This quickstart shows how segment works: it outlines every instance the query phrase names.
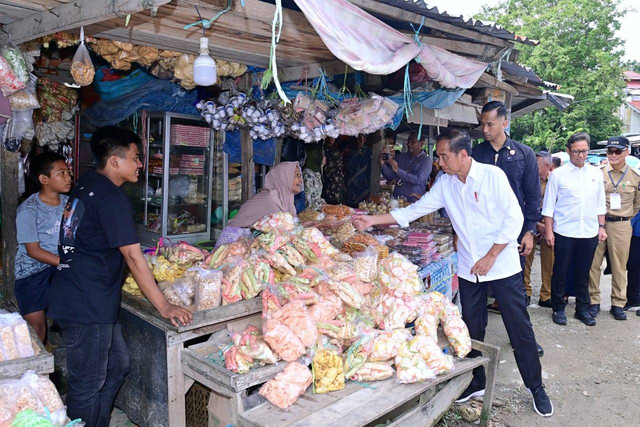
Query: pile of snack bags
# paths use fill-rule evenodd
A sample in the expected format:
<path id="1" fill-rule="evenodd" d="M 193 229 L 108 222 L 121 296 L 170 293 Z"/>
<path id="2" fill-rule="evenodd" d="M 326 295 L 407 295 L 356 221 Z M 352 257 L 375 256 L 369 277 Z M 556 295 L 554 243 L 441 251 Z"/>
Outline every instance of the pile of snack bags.
<path id="1" fill-rule="evenodd" d="M 350 257 L 329 243 L 321 231 L 312 227 L 301 227 L 289 213 L 277 213 L 265 217 L 256 223 L 251 237 L 221 246 L 209 253 L 184 245 L 156 256 L 153 271 L 157 275 L 168 256 L 175 268 L 167 269 L 175 275 L 173 290 L 192 304 L 202 290 L 183 290 L 191 275 L 216 274 L 215 281 L 220 290 L 220 305 L 260 296 L 262 300 L 262 324 L 250 326 L 242 331 L 229 331 L 230 342 L 220 346 L 214 357 L 233 372 L 242 373 L 267 364 L 288 363 L 287 369 L 263 386 L 260 393 L 275 405 L 287 409 L 312 383 L 316 393 L 326 393 L 344 388 L 345 380 L 376 381 L 396 376 L 399 382 L 409 383 L 431 379 L 452 369 L 454 356 L 463 357 L 472 349 L 469 333 L 456 306 L 439 293 L 425 293 L 415 265 L 399 254 L 393 253 L 381 260 L 372 246 Z M 437 331 L 440 324 L 448 338 L 451 351 L 447 354 L 437 345 Z M 166 296 L 167 286 L 160 283 Z M 413 321 L 416 328 L 407 328 Z"/>
<path id="2" fill-rule="evenodd" d="M 61 427 L 67 424 L 66 408 L 54 385 L 46 376 L 42 376 L 33 371 L 28 371 L 19 379 L 0 380 L 0 426 L 42 426 Z M 75 425 L 85 425 L 76 423 Z"/>

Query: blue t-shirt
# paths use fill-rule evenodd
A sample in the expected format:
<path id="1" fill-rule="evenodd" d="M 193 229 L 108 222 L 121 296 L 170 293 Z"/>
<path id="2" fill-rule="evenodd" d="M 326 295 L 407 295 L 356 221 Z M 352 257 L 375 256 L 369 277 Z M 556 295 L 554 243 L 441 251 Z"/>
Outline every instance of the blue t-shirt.
<path id="1" fill-rule="evenodd" d="M 47 315 L 54 319 L 80 323 L 97 323 L 106 324 L 116 322 L 119 309 L 124 260 L 119 247 L 140 243 L 135 229 L 132 207 L 123 190 L 115 185 L 104 175 L 91 171 L 82 176 L 71 193 L 64 210 L 60 232 L 59 254 L 61 266 L 55 273 L 52 282 L 49 307 Z"/>
<path id="2" fill-rule="evenodd" d="M 39 198 L 39 193 L 35 193 L 28 198 L 18 207 L 16 220 L 17 238 L 19 245 L 15 260 L 15 276 L 16 280 L 22 279 L 46 269 L 49 265 L 32 258 L 27 254 L 25 244 L 37 242 L 41 248 L 54 254 L 58 253 L 58 246 L 59 232 L 62 215 L 68 197 L 60 194 L 60 204 L 56 206 L 47 205 Z"/>

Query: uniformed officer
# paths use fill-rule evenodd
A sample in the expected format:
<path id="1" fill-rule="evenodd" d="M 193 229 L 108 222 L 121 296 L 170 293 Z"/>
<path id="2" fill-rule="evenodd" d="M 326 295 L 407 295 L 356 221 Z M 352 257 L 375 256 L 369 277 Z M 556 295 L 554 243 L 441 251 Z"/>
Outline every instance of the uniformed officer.
<path id="1" fill-rule="evenodd" d="M 629 142 L 627 138 L 620 136 L 608 138 L 607 151 L 608 164 L 602 167 L 604 177 L 607 211 L 605 218 L 605 224 L 608 238 L 605 242 L 600 242 L 595 253 L 590 272 L 590 303 L 589 312 L 595 317 L 600 310 L 600 289 L 601 267 L 605 251 L 607 250 L 611 262 L 612 280 L 611 307 L 610 312 L 616 320 L 626 320 L 627 317 L 623 309 L 626 303 L 627 279 L 626 270 L 632 234 L 631 220 L 640 209 L 640 172 L 627 165 L 626 158 L 629 153 Z"/>

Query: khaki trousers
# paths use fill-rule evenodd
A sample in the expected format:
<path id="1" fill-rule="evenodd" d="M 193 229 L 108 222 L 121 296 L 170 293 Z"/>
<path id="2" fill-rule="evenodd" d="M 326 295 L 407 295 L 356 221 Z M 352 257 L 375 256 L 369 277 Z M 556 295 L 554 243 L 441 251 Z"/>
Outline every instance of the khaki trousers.
<path id="1" fill-rule="evenodd" d="M 600 304 L 600 288 L 601 268 L 604 258 L 605 248 L 608 252 L 610 262 L 611 260 L 612 281 L 611 306 L 624 307 L 627 301 L 626 293 L 627 287 L 627 280 L 626 269 L 629 253 L 632 234 L 632 229 L 630 221 L 622 221 L 614 222 L 606 221 L 607 240 L 598 244 L 591 267 L 589 289 L 591 304 Z"/>
<path id="2" fill-rule="evenodd" d="M 525 261 L 524 276 L 524 282 L 527 296 L 532 296 L 531 279 L 530 280 L 532 264 L 535 254 L 535 246 L 538 242 L 540 246 L 541 277 L 540 301 L 548 301 L 551 297 L 551 279 L 553 270 L 554 256 L 553 248 L 549 247 L 546 243 L 545 239 L 541 238 L 534 238 L 534 249 L 527 257 Z"/>

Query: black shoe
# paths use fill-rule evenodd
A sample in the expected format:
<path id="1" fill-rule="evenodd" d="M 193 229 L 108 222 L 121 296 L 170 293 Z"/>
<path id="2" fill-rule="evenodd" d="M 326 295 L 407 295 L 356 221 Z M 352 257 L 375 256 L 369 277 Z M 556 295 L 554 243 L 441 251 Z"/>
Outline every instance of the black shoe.
<path id="1" fill-rule="evenodd" d="M 540 300 L 539 299 L 538 304 L 540 307 L 549 308 L 553 308 L 550 299 L 546 299 L 548 300 Z"/>
<path id="2" fill-rule="evenodd" d="M 567 325 L 567 318 L 564 311 L 561 311 L 557 312 L 553 312 L 552 317 L 553 322 L 559 325 Z"/>
<path id="3" fill-rule="evenodd" d="M 487 307 L 487 311 L 495 313 L 500 314 L 500 309 L 497 303 L 495 302 L 492 304 L 488 304 Z"/>
<path id="4" fill-rule="evenodd" d="M 460 396 L 455 402 L 458 403 L 463 403 L 469 400 L 474 397 L 477 397 L 484 396 L 485 391 L 484 387 L 483 389 L 479 389 L 475 388 L 471 385 L 470 384 L 467 388 Z"/>
<path id="5" fill-rule="evenodd" d="M 615 320 L 627 320 L 627 316 L 622 307 L 611 306 L 610 312 L 613 316 Z"/>
<path id="6" fill-rule="evenodd" d="M 595 319 L 600 311 L 600 304 L 590 304 L 587 311 L 588 311 L 589 314 Z"/>
<path id="7" fill-rule="evenodd" d="M 628 311 L 634 308 L 640 308 L 640 303 L 633 303 L 627 302 L 624 307 L 623 309 L 624 311 Z"/>
<path id="8" fill-rule="evenodd" d="M 533 405 L 535 412 L 544 417 L 549 417 L 553 415 L 553 406 L 543 386 L 541 386 L 534 390 L 529 390 L 532 395 L 533 399 Z"/>
<path id="9" fill-rule="evenodd" d="M 539 357 L 542 357 L 544 354 L 544 350 L 540 345 L 536 343 L 537 351 Z"/>
<path id="10" fill-rule="evenodd" d="M 636 315 L 639 316 L 640 316 L 640 309 L 636 311 Z"/>
<path id="11" fill-rule="evenodd" d="M 531 296 L 526 295 L 528 296 L 524 297 L 526 298 L 525 301 L 527 308 L 530 304 L 531 300 Z"/>
<path id="12" fill-rule="evenodd" d="M 594 317 L 587 311 L 588 312 L 576 312 L 574 316 L 574 318 L 578 319 L 579 320 L 583 323 L 588 326 L 594 326 L 596 325 L 596 321 Z"/>

